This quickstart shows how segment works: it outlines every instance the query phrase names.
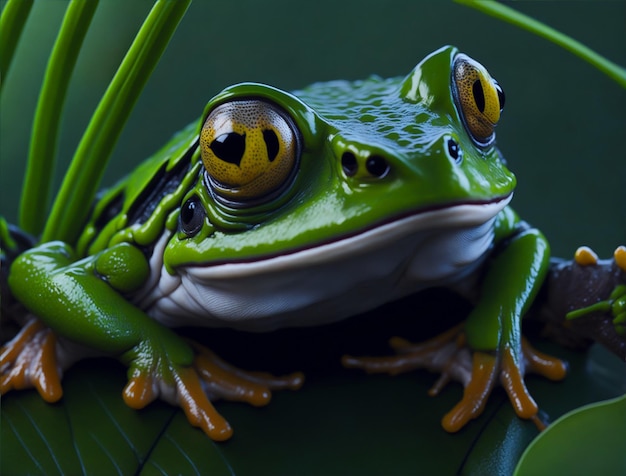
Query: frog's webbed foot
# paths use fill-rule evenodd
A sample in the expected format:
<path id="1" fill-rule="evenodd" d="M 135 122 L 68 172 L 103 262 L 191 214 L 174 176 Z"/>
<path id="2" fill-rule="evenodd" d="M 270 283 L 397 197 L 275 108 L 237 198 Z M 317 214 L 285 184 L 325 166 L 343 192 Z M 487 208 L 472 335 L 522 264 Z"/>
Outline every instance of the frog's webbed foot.
<path id="1" fill-rule="evenodd" d="M 434 338 L 421 344 L 412 344 L 403 339 L 393 337 L 389 343 L 398 355 L 383 357 L 360 357 L 344 356 L 343 365 L 349 368 L 360 368 L 369 373 L 388 373 L 393 375 L 423 368 L 435 372 L 440 372 L 441 376 L 429 391 L 429 395 L 436 396 L 450 380 L 458 380 L 464 385 L 463 399 L 449 412 L 442 418 L 442 427 L 449 432 L 457 432 L 471 420 L 477 417 L 483 412 L 488 398 L 498 380 L 505 389 L 519 418 L 532 419 L 540 429 L 543 425 L 537 416 L 538 408 L 526 387 L 524 380 L 524 372 L 533 372 L 553 380 L 559 380 L 564 377 L 567 369 L 565 363 L 558 359 L 546 355 L 536 350 L 523 338 L 518 357 L 508 345 L 500 351 L 493 353 L 478 351 L 473 352 L 467 347 L 463 327 L 460 325 Z"/>
<path id="2" fill-rule="evenodd" d="M 32 317 L 15 337 L 0 348 L 0 394 L 4 394 L 12 390 L 20 390 L 34 387 L 46 402 L 56 402 L 61 398 L 63 393 L 61 383 L 61 366 L 58 365 L 56 351 L 57 343 L 55 334 L 39 320 Z"/>
<path id="3" fill-rule="evenodd" d="M 212 440 L 221 441 L 229 439 L 232 435 L 233 431 L 228 422 L 217 412 L 210 400 L 221 399 L 243 402 L 256 406 L 266 405 L 271 400 L 271 390 L 297 389 L 303 384 L 303 376 L 300 372 L 278 378 L 270 374 L 244 371 L 226 363 L 205 347 L 193 342 L 189 342 L 194 350 L 195 355 L 192 366 L 182 366 L 171 363 L 165 368 L 158 362 L 147 367 L 144 362 L 131 366 L 129 381 L 124 390 L 123 395 L 126 404 L 133 408 L 142 408 L 158 397 L 182 408 L 188 420 L 192 425 L 201 428 Z"/>

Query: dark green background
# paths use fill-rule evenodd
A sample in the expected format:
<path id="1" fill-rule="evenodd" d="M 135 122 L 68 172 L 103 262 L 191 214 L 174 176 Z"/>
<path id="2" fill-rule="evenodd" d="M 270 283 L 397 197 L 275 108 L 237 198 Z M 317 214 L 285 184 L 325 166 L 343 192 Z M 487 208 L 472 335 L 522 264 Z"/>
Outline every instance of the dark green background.
<path id="1" fill-rule="evenodd" d="M 407 74 L 424 55 L 445 44 L 453 44 L 486 65 L 507 92 L 507 105 L 498 133 L 498 143 L 520 181 L 514 205 L 523 216 L 546 232 L 556 254 L 570 256 L 579 244 L 589 244 L 606 257 L 626 238 L 625 91 L 592 67 L 552 44 L 467 8 L 442 1 L 249 1 L 194 2 L 137 106 L 120 141 L 105 180 L 110 183 L 161 146 L 170 135 L 198 116 L 209 98 L 231 83 L 253 80 L 292 90 L 314 81 L 363 78 L 373 73 L 386 76 Z M 461 386 L 451 384 L 438 399 L 427 398 L 426 391 L 436 378 L 423 371 L 393 379 L 383 376 L 371 378 L 339 369 L 336 358 L 344 352 L 383 352 L 391 321 L 414 322 L 408 333 L 431 327 L 428 322 L 458 313 L 446 295 L 434 294 L 425 303 L 411 301 L 335 327 L 261 337 L 211 333 L 207 337 L 222 355 L 247 367 L 310 371 L 304 390 L 277 394 L 272 404 L 263 410 L 222 402 L 217 407 L 235 426 L 236 438 L 225 444 L 215 444 L 187 425 L 180 411 L 159 403 L 140 413 L 127 409 L 118 397 L 124 382 L 124 369 L 104 362 L 84 362 L 66 376 L 63 402 L 46 406 L 33 392 L 13 393 L 3 399 L 2 450 L 4 473 L 29 461 L 29 447 L 46 470 L 81 467 L 73 451 L 82 451 L 83 463 L 106 472 L 135 472 L 138 459 L 146 474 L 159 474 L 159 467 L 216 474 L 307 474 L 344 474 L 351 469 L 359 474 L 461 472 L 469 474 L 510 473 L 523 447 L 537 434 L 532 424 L 516 419 L 502 391 L 495 391 L 483 416 L 457 435 L 448 435 L 439 428 L 440 417 L 461 397 Z M 15 220 L 34 107 L 48 54 L 66 3 L 61 1 L 36 2 L 15 62 L 3 86 L 0 114 L 0 213 Z M 59 150 L 62 163 L 69 159 L 97 101 L 153 2 L 102 0 L 72 82 Z M 621 64 L 626 64 L 626 2 L 521 2 L 515 7 L 573 36 Z M 590 401 L 624 392 L 623 364 L 595 349 L 591 357 L 550 346 L 547 350 L 571 361 L 573 374 L 561 385 L 529 377 L 530 390 L 551 417 Z M 140 433 L 150 458 L 145 465 L 138 441 L 127 437 Z M 409 318 L 422 314 L 423 325 Z"/>

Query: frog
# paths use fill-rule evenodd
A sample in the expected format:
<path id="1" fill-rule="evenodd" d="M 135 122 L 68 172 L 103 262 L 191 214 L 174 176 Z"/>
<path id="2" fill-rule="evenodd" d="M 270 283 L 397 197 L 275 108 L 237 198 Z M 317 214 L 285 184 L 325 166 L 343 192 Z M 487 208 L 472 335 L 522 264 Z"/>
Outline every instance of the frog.
<path id="1" fill-rule="evenodd" d="M 380 357 L 343 357 L 344 366 L 392 373 L 430 366 L 442 372 L 434 392 L 452 377 L 464 384 L 463 398 L 442 420 L 443 429 L 455 433 L 481 414 L 496 383 L 502 383 L 518 416 L 539 422 L 539 409 L 523 382 L 527 371 L 558 381 L 566 376 L 566 362 L 537 351 L 522 336 L 521 321 L 546 276 L 551 251 L 545 235 L 522 220 L 510 205 L 517 181 L 496 144 L 495 130 L 505 105 L 505 92 L 482 64 L 449 45 L 428 54 L 407 76 L 321 82 L 291 93 L 261 83 L 241 83 L 226 88 L 208 102 L 199 121 L 191 123 L 127 176 L 98 196 L 78 238 L 72 243 L 53 241 L 33 246 L 13 259 L 7 278 L 12 297 L 29 312 L 22 330 L 2 348 L 0 392 L 34 387 L 47 402 L 62 398 L 62 373 L 84 356 L 101 355 L 114 357 L 128 367 L 128 381 L 121 394 L 126 404 L 139 410 L 158 398 L 182 408 L 189 422 L 217 441 L 229 440 L 234 430 L 212 404 L 217 398 L 265 406 L 274 391 L 301 388 L 304 376 L 300 371 L 280 376 L 233 367 L 201 343 L 179 335 L 178 326 L 228 328 L 251 332 L 268 332 L 287 327 L 319 326 L 345 319 L 431 287 L 446 286 L 470 298 L 474 307 L 461 325 L 424 344 L 395 341 L 396 355 Z"/>

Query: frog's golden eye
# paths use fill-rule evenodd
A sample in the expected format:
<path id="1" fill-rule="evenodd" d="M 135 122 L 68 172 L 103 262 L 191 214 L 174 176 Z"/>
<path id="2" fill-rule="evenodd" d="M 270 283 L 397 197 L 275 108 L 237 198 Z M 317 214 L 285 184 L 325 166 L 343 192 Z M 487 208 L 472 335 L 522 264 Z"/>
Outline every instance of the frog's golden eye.
<path id="1" fill-rule="evenodd" d="M 453 82 L 456 100 L 466 126 L 472 137 L 481 145 L 487 145 L 491 143 L 494 137 L 495 126 L 499 120 L 505 101 L 504 92 L 498 84 L 489 74 L 483 66 L 465 55 L 459 54 L 454 62 L 453 73 Z"/>
<path id="2" fill-rule="evenodd" d="M 281 109 L 266 101 L 255 99 L 245 99 L 223 103 L 211 111 L 204 124 L 200 136 L 201 155 L 207 173 L 209 185 L 217 198 L 235 206 L 245 206 L 259 204 L 277 196 L 291 183 L 297 166 L 300 150 L 299 137 L 292 119 Z"/>

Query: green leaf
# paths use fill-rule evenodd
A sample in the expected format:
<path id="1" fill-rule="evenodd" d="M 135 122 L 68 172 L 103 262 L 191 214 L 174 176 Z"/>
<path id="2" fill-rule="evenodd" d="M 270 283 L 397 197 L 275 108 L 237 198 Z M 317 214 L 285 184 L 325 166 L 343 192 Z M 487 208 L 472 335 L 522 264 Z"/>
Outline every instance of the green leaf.
<path id="1" fill-rule="evenodd" d="M 97 6 L 98 2 L 94 0 L 74 0 L 69 3 L 60 31 L 49 59 L 40 94 L 32 130 L 28 160 L 20 205 L 20 227 L 33 235 L 39 235 L 43 228 L 48 210 L 48 201 L 56 160 L 57 142 L 65 99 L 77 58 Z"/>
<path id="2" fill-rule="evenodd" d="M 3 8 L 0 18 L 0 88 L 4 83 L 16 48 L 33 3 L 33 0 L 9 0 Z"/>
<path id="3" fill-rule="evenodd" d="M 75 224 L 84 222 L 90 208 L 83 205 L 92 201 L 98 188 L 108 160 L 130 114 L 142 90 L 164 51 L 188 7 L 191 0 L 157 0 L 125 57 L 98 106 L 80 142 L 46 223 L 42 238 L 43 242 L 58 239 L 72 244 L 81 231 Z"/>
<path id="4" fill-rule="evenodd" d="M 540 473 L 553 474 L 585 475 L 590 474 L 615 475 L 626 474 L 626 395 L 617 398 L 588 405 L 564 415 L 534 441 L 524 453 L 515 472 L 516 476 L 536 475 Z"/>

